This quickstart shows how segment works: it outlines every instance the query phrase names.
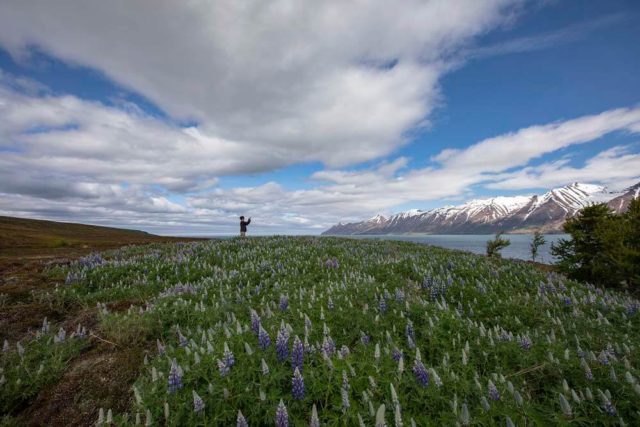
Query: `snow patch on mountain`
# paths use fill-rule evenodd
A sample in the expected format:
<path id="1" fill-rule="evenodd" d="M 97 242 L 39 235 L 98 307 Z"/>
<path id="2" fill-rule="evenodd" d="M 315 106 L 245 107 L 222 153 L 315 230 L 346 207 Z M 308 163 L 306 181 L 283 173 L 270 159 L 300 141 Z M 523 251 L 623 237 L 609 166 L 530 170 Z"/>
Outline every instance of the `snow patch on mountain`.
<path id="1" fill-rule="evenodd" d="M 548 232 L 560 231 L 565 220 L 575 215 L 580 209 L 595 203 L 606 203 L 616 211 L 624 211 L 632 199 L 640 195 L 640 183 L 622 191 L 612 192 L 602 185 L 575 182 L 566 186 L 553 189 L 541 195 L 521 196 L 501 196 L 484 199 L 474 199 L 458 206 L 449 206 L 428 210 L 413 209 L 390 216 L 377 215 L 366 221 L 347 224 L 340 223 L 322 234 L 387 234 L 420 233 L 442 234 L 451 233 L 455 234 L 492 233 L 498 231 L 511 231 L 537 229 L 542 229 Z"/>

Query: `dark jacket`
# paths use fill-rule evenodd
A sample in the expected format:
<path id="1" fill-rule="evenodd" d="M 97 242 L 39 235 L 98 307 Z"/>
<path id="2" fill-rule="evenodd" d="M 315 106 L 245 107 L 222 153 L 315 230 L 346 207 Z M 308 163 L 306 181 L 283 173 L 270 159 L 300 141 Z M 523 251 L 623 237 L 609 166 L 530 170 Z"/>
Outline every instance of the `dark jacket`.
<path id="1" fill-rule="evenodd" d="M 247 230 L 247 225 L 249 225 L 251 221 L 251 219 L 247 220 L 249 221 L 240 221 L 240 231 L 242 232 L 246 232 Z"/>

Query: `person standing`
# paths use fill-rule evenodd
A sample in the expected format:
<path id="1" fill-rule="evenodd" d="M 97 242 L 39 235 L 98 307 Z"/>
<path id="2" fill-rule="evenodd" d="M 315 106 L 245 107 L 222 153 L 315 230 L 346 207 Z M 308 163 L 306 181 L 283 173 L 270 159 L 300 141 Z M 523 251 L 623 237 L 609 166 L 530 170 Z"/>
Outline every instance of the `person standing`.
<path id="1" fill-rule="evenodd" d="M 246 236 L 247 228 L 251 221 L 251 220 L 250 216 L 249 218 L 246 222 L 244 219 L 246 218 L 244 216 L 240 216 L 240 235 L 241 237 L 245 237 Z"/>

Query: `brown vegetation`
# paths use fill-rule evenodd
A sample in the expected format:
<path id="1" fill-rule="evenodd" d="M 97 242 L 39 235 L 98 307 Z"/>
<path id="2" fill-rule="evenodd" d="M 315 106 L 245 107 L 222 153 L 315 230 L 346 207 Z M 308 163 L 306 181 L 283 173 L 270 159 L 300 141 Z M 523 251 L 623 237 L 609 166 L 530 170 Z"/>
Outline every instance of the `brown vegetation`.
<path id="1" fill-rule="evenodd" d="M 0 217 L 0 343 L 7 339 L 11 342 L 26 338 L 39 328 L 45 316 L 53 325 L 60 325 L 71 331 L 79 323 L 93 331 L 90 337 L 91 345 L 75 358 L 59 382 L 41 391 L 31 403 L 14 414 L 14 421 L 21 425 L 93 425 L 99 407 L 108 407 L 119 410 L 126 410 L 131 394 L 129 388 L 137 376 L 145 353 L 144 340 L 140 340 L 142 346 L 121 346 L 102 337 L 95 308 L 61 306 L 48 299 L 48 293 L 59 281 L 46 274 L 45 270 L 47 266 L 64 264 L 95 251 L 101 251 L 131 245 L 166 242 L 189 241 L 193 239 L 158 236 L 139 231 L 57 222 L 5 217 Z M 113 310 L 127 309 L 134 301 L 121 302 L 122 307 L 108 307 Z"/>

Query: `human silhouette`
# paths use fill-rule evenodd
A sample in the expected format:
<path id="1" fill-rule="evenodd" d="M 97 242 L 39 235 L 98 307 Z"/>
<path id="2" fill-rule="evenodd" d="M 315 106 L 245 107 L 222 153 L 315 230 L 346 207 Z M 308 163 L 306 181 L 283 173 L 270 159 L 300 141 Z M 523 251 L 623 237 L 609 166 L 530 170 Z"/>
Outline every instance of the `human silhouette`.
<path id="1" fill-rule="evenodd" d="M 241 237 L 245 237 L 246 236 L 247 228 L 251 221 L 251 220 L 250 216 L 249 218 L 246 222 L 244 219 L 246 218 L 244 216 L 240 216 L 240 235 Z"/>

